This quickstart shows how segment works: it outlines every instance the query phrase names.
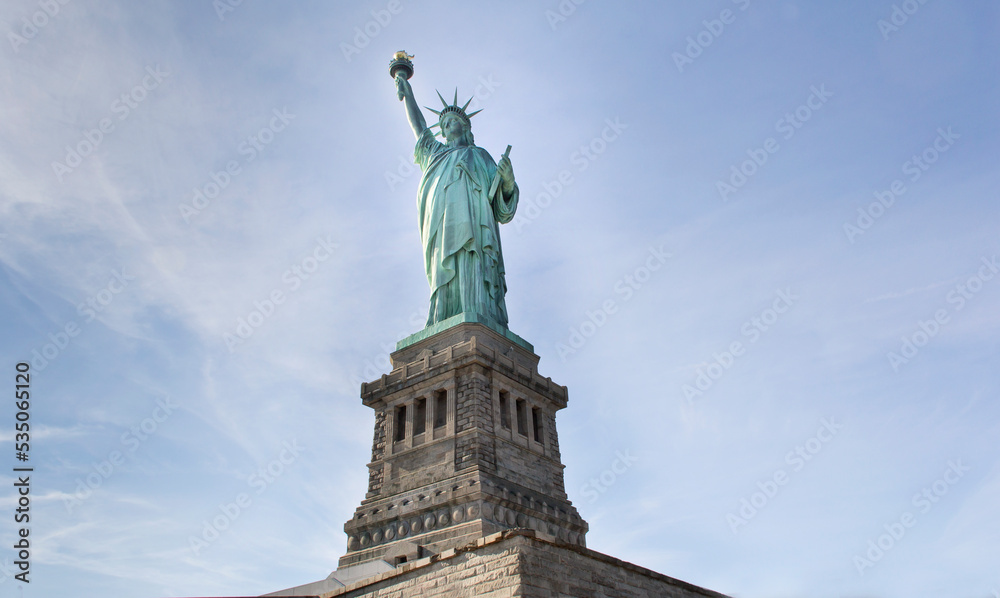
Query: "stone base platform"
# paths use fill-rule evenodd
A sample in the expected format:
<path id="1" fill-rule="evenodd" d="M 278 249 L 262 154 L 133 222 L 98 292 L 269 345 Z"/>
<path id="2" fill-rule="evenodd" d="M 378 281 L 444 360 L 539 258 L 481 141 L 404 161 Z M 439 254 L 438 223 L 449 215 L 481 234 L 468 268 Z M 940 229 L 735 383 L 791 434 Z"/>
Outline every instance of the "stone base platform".
<path id="1" fill-rule="evenodd" d="M 720 594 L 577 545 L 563 542 L 550 535 L 532 530 L 514 529 L 493 534 L 459 549 L 448 550 L 430 557 L 403 563 L 393 569 L 319 595 L 323 598 L 463 598 L 470 597 L 493 598 L 645 598 L 652 597 L 675 598 L 727 598 Z"/>

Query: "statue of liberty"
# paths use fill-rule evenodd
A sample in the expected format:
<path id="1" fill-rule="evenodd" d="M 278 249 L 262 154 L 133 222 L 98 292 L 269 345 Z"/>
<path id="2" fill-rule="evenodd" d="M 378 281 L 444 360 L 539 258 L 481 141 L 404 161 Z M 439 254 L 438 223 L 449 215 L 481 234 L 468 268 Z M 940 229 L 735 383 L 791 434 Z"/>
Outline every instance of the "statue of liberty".
<path id="1" fill-rule="evenodd" d="M 512 220 L 518 203 L 518 191 L 509 157 L 505 153 L 497 164 L 485 149 L 475 146 L 470 120 L 478 111 L 469 114 L 465 111 L 472 99 L 459 108 L 457 90 L 451 105 L 438 94 L 443 106 L 440 111 L 427 108 L 440 117 L 437 125 L 445 142 L 438 141 L 428 127 L 415 99 L 408 79 L 412 74 L 411 56 L 398 52 L 389 72 L 395 79 L 398 98 L 404 103 L 408 120 L 416 138 L 414 157 L 422 172 L 417 196 L 418 220 L 426 273 L 431 292 L 427 326 L 463 313 L 484 316 L 504 328 L 509 327 L 505 303 L 506 283 L 498 225 Z"/>

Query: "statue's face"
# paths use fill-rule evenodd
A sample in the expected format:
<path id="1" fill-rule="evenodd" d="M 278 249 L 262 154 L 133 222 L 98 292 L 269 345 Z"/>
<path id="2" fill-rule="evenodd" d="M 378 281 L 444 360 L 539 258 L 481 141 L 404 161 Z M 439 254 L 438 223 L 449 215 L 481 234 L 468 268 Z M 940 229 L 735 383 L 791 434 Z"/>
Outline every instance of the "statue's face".
<path id="1" fill-rule="evenodd" d="M 459 117 L 449 114 L 444 117 L 441 122 L 441 130 L 446 140 L 451 141 L 459 139 L 463 134 L 465 130 L 464 123 Z"/>

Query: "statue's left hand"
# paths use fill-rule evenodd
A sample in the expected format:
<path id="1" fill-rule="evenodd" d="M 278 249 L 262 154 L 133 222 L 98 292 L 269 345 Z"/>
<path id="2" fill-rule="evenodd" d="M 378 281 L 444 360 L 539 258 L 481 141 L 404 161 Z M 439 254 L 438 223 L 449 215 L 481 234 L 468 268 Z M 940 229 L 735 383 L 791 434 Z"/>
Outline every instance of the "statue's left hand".
<path id="1" fill-rule="evenodd" d="M 400 71 L 396 76 L 395 80 L 397 91 L 397 97 L 401 102 L 407 95 L 412 96 L 412 88 L 403 74 Z"/>
<path id="2" fill-rule="evenodd" d="M 503 156 L 501 158 L 497 169 L 500 175 L 504 192 L 509 193 L 514 190 L 514 174 L 509 157 Z"/>

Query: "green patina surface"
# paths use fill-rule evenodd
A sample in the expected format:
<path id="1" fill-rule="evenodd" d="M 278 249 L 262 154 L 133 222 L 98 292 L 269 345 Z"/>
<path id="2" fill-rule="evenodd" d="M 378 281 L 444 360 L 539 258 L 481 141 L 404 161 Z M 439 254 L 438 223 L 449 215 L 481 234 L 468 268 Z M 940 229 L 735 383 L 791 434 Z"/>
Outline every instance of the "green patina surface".
<path id="1" fill-rule="evenodd" d="M 532 345 L 514 333 L 483 316 L 472 312 L 464 312 L 433 324 L 418 332 L 399 341 L 396 346 L 397 351 L 401 350 L 420 341 L 454 326 L 464 323 L 480 323 L 529 351 L 535 353 Z"/>
<path id="2" fill-rule="evenodd" d="M 471 117 L 479 111 L 467 113 L 466 109 L 472 100 L 459 107 L 457 90 L 451 104 L 438 94 L 442 104 L 441 110 L 430 109 L 439 117 L 439 123 L 428 127 L 407 79 L 412 75 L 412 63 L 405 53 L 398 53 L 389 70 L 395 80 L 398 98 L 404 102 L 407 118 L 416 139 L 414 158 L 422 173 L 417 193 L 417 213 L 426 274 L 431 293 L 426 332 L 433 330 L 462 314 L 474 313 L 507 336 L 508 318 L 505 301 L 506 285 L 499 226 L 513 220 L 517 207 L 519 194 L 509 156 L 510 146 L 497 163 L 484 148 L 476 146 L 471 127 Z M 445 141 L 439 141 L 431 131 L 432 126 L 438 126 Z"/>

